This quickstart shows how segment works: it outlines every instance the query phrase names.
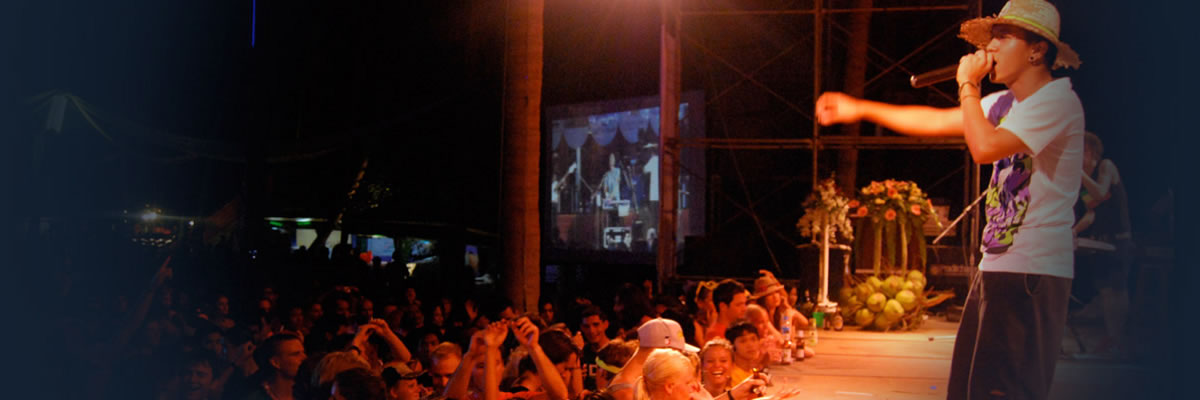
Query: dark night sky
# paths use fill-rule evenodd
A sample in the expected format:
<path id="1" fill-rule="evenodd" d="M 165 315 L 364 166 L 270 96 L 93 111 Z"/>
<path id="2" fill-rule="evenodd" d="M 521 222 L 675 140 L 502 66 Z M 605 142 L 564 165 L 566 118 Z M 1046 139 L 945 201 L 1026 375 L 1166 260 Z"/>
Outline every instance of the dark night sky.
<path id="1" fill-rule="evenodd" d="M 12 70 L 8 104 L 16 129 L 14 170 L 36 172 L 25 178 L 35 194 L 28 204 L 44 215 L 103 213 L 151 202 L 183 214 L 206 215 L 241 191 L 245 178 L 268 214 L 302 214 L 332 206 L 343 195 L 364 154 L 372 157 L 371 182 L 392 184 L 402 192 L 384 218 L 436 220 L 495 230 L 497 213 L 499 122 L 503 1 L 352 2 L 259 0 L 255 44 L 250 47 L 251 1 L 158 2 L 145 0 L 91 1 L 17 1 L 11 20 Z M 1166 76 L 1184 76 L 1163 50 L 1177 25 L 1156 23 L 1169 14 L 1164 1 L 1136 7 L 1080 0 L 1057 2 L 1064 16 L 1064 38 L 1083 56 L 1084 68 L 1071 75 L 1087 112 L 1089 128 L 1100 134 L 1130 181 L 1136 207 L 1147 208 L 1171 180 L 1172 158 L 1163 155 L 1177 133 L 1158 103 L 1138 99 L 1160 99 L 1173 88 L 1146 84 L 1147 60 L 1163 60 Z M 651 95 L 657 93 L 658 3 L 638 0 L 593 1 L 547 0 L 543 106 Z M 27 99 L 49 90 L 63 90 L 87 101 L 115 140 L 104 139 L 78 117 L 68 118 L 64 133 L 46 137 L 40 165 L 33 161 L 34 136 L 47 112 Z M 928 25 L 910 29 L 877 21 L 871 36 L 900 54 L 939 28 Z M 247 175 L 245 163 L 216 160 L 203 155 L 292 154 L 330 149 L 313 160 L 267 164 L 260 173 Z M 157 139 L 164 133 L 209 141 L 194 159 Z M 918 63 L 931 66 L 953 61 L 963 48 L 950 45 Z M 685 89 L 707 89 L 699 70 L 712 65 L 685 65 Z M 736 43 L 745 51 L 781 45 L 768 38 L 762 43 Z M 997 12 L 1003 1 L 987 0 L 983 12 Z M 693 48 L 685 47 L 685 61 L 701 62 Z M 938 178 L 936 170 L 911 173 Z"/>

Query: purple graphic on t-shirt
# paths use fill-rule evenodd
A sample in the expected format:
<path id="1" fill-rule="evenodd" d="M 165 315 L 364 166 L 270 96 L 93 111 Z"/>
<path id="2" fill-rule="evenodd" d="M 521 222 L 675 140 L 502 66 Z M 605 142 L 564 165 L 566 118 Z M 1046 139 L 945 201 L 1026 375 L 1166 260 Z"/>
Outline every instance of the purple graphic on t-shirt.
<path id="1" fill-rule="evenodd" d="M 1015 154 L 994 163 L 992 176 L 987 194 L 985 211 L 987 223 L 983 234 L 982 243 L 983 251 L 990 253 L 1002 253 L 1012 245 L 1014 236 L 1018 231 L 1026 212 L 1030 199 L 1029 184 L 1032 173 L 1032 157 L 1024 154 Z"/>
<path id="2" fill-rule="evenodd" d="M 989 184 L 985 206 L 986 225 L 982 237 L 981 249 L 988 253 L 1003 253 L 1013 244 L 1014 237 L 1023 221 L 1030 199 L 1029 183 L 1033 172 L 1033 157 L 1018 153 L 997 161 L 993 165 L 993 171 Z M 998 126 L 1001 120 L 1006 117 L 1013 104 L 1014 96 L 1009 92 L 1000 96 L 989 110 L 988 119 L 994 126 Z"/>

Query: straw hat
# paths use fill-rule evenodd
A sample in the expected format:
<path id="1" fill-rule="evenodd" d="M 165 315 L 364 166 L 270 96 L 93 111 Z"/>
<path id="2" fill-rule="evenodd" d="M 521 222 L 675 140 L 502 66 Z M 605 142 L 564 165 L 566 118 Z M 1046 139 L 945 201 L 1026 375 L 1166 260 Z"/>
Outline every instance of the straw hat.
<path id="1" fill-rule="evenodd" d="M 991 31 L 993 24 L 1005 24 L 1019 27 L 1044 38 L 1053 43 L 1057 50 L 1057 56 L 1051 69 L 1066 67 L 1078 69 L 1081 63 L 1078 54 L 1069 47 L 1066 43 L 1059 40 L 1060 30 L 1060 17 L 1056 8 L 1051 4 L 1043 0 L 1009 0 L 997 16 L 985 17 L 968 20 L 961 25 L 959 37 L 979 48 L 985 48 L 992 38 Z"/>
<path id="2" fill-rule="evenodd" d="M 778 291 L 786 291 L 786 287 L 778 282 L 778 280 L 769 271 L 761 270 L 760 271 L 761 276 L 755 280 L 754 288 L 754 292 L 750 297 L 751 300 L 756 300 Z"/>

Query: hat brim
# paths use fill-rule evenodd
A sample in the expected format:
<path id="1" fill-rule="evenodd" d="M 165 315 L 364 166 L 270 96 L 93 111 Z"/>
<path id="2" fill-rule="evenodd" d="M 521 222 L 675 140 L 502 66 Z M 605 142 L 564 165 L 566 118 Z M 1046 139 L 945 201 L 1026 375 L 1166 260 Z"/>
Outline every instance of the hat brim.
<path id="1" fill-rule="evenodd" d="M 684 348 L 679 350 L 681 350 L 686 351 L 692 353 L 699 353 L 701 349 L 697 347 L 690 344 L 684 343 Z"/>
<path id="2" fill-rule="evenodd" d="M 786 292 L 786 286 L 777 283 L 767 288 L 765 291 L 755 293 L 750 296 L 750 300 L 756 300 L 776 292 L 782 291 Z"/>
<path id="3" fill-rule="evenodd" d="M 1039 33 L 1039 29 L 1022 21 L 1013 19 L 1003 19 L 996 17 L 982 17 L 969 20 L 962 23 L 958 37 L 980 49 L 985 48 L 992 38 L 991 30 L 994 24 L 1003 24 L 1016 26 L 1040 36 L 1051 42 L 1057 48 L 1057 56 L 1051 69 L 1070 68 L 1078 69 L 1081 64 L 1079 56 L 1068 44 L 1057 39 Z"/>

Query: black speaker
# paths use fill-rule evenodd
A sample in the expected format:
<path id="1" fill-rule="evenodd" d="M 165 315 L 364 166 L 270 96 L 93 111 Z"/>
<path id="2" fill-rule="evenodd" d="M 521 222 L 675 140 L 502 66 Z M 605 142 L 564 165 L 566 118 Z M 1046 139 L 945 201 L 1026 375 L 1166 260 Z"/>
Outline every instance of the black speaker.
<path id="1" fill-rule="evenodd" d="M 966 254 L 961 246 L 932 245 L 928 247 L 927 260 L 927 288 L 938 290 L 953 289 L 956 297 L 948 302 L 954 304 L 963 304 L 970 288 L 970 281 L 977 269 L 976 265 L 967 265 Z"/>
<path id="2" fill-rule="evenodd" d="M 801 297 L 806 289 L 815 297 L 819 291 L 820 281 L 820 246 L 815 244 L 796 245 L 797 262 L 784 268 L 785 272 L 783 277 L 789 279 L 797 279 L 799 283 Z M 850 261 L 850 247 L 843 245 L 832 245 L 829 251 L 829 290 L 831 299 L 842 286 L 845 278 L 845 271 Z"/>

